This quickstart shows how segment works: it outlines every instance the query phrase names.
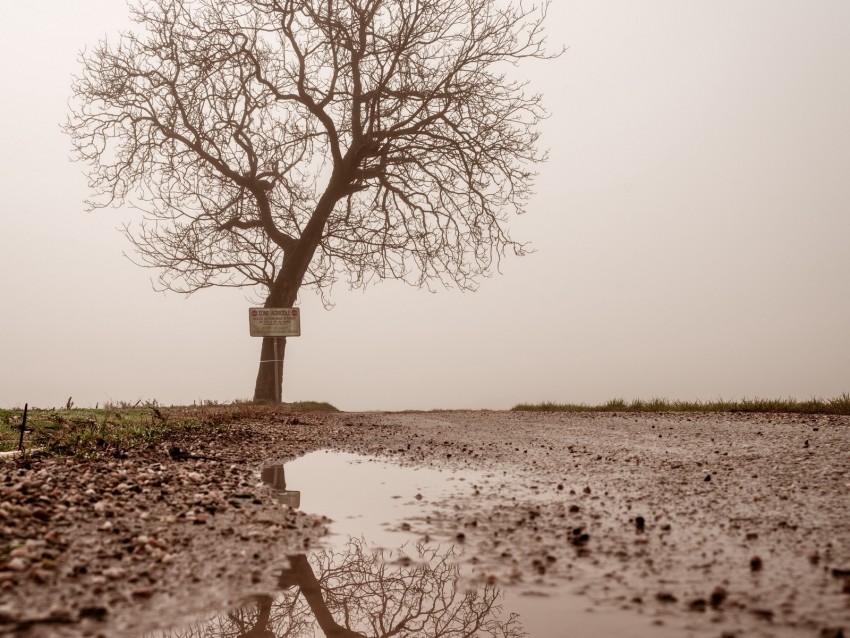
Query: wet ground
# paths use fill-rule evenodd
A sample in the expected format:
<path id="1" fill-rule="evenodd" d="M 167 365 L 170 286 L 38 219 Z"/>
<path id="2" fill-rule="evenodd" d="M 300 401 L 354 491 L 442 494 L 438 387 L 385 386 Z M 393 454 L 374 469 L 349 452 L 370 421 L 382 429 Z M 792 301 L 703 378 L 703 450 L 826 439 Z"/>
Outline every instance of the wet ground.
<path id="1" fill-rule="evenodd" d="M 838 636 L 850 628 L 850 419 L 780 415 L 545 415 L 488 411 L 316 416 L 246 430 L 255 441 L 238 443 L 239 438 L 182 442 L 190 456 L 223 457 L 224 446 L 230 463 L 192 458 L 160 463 L 163 472 L 185 477 L 179 488 L 193 493 L 189 503 L 210 498 L 210 489 L 231 505 L 214 509 L 193 507 L 188 521 L 183 501 L 177 515 L 158 511 L 144 482 L 127 480 L 133 467 L 118 467 L 148 512 L 135 537 L 157 538 L 157 544 L 168 545 L 172 559 L 163 567 L 148 543 L 132 562 L 114 561 L 124 571 L 112 579 L 108 559 L 90 555 L 91 571 L 71 578 L 40 577 L 0 564 L 0 626 L 8 635 L 295 636 L 455 636 L 476 626 L 471 636 Z M 96 486 L 81 507 L 95 518 L 94 537 L 103 537 L 105 524 L 127 529 L 138 521 L 99 493 Z M 44 605 L 44 597 L 60 590 L 67 622 L 51 622 L 21 604 L 25 597 Z M 78 542 L 55 554 L 61 566 L 80 562 L 87 544 Z M 201 485 L 212 469 L 228 472 L 237 483 Z M 196 564 L 195 578 L 186 580 L 187 556 Z M 104 602 L 85 587 L 94 580 Z M 108 500 L 113 517 L 100 517 Z"/>

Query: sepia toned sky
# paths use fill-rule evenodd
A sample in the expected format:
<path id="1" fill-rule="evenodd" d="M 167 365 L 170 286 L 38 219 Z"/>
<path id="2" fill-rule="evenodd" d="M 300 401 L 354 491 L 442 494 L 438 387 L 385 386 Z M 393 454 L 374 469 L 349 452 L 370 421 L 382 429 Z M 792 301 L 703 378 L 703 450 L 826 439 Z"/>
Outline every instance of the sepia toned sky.
<path id="1" fill-rule="evenodd" d="M 542 143 L 550 150 L 527 215 L 512 222 L 513 237 L 532 243 L 534 255 L 504 260 L 501 274 L 482 281 L 478 293 L 428 292 L 389 282 L 356 293 L 337 286 L 329 312 L 311 292 L 302 290 L 302 336 L 288 341 L 284 400 L 328 400 L 342 409 L 508 408 L 521 401 L 600 402 L 615 397 L 684 399 L 833 396 L 850 390 L 850 7 L 846 0 L 553 0 L 548 17 L 549 43 L 569 47 L 558 60 L 522 68 L 552 114 L 543 125 Z M 153 398 L 164 404 L 251 397 L 261 341 L 248 336 L 246 292 L 208 289 L 187 298 L 153 291 L 150 273 L 123 256 L 130 246 L 116 228 L 135 218 L 131 209 L 83 213 L 86 186 L 82 166 L 70 161 L 70 140 L 59 130 L 67 115 L 71 75 L 79 69 L 78 51 L 129 25 L 123 0 L 47 0 L 37 3 L 1 0 L 0 58 L 3 62 L 0 129 L 0 406 L 62 406 L 70 395 L 79 406 Z"/>

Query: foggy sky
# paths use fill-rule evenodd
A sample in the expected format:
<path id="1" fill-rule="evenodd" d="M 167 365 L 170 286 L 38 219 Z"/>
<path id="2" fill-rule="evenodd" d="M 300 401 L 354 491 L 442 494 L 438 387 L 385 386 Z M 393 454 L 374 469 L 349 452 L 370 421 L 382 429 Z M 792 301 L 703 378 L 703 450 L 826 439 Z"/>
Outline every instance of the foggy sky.
<path id="1" fill-rule="evenodd" d="M 532 243 L 534 255 L 504 260 L 501 274 L 484 280 L 475 294 L 442 289 L 435 294 L 389 282 L 356 293 L 337 286 L 329 313 L 311 291 L 301 290 L 302 336 L 288 340 L 284 400 L 328 400 L 343 409 L 506 408 L 523 401 L 599 402 L 615 397 L 684 399 L 833 396 L 850 390 L 850 3 L 845 0 L 612 1 L 553 1 L 548 18 L 549 43 L 569 47 L 559 60 L 523 67 L 552 116 L 543 123 L 542 144 L 550 150 L 527 215 L 512 221 L 513 237 Z M 0 57 L 3 62 L 3 98 L 0 102 L 0 182 L 2 186 L 0 346 L 0 406 L 63 404 L 70 395 L 77 405 L 153 398 L 164 404 L 251 397 L 261 341 L 248 336 L 246 291 L 207 290 L 187 298 L 153 291 L 152 272 L 135 266 L 121 254 L 131 248 L 116 228 L 135 218 L 131 209 L 84 213 L 85 166 L 70 161 L 70 143 L 59 127 L 68 115 L 71 75 L 79 70 L 78 51 L 129 25 L 121 0 L 2 1 Z"/>

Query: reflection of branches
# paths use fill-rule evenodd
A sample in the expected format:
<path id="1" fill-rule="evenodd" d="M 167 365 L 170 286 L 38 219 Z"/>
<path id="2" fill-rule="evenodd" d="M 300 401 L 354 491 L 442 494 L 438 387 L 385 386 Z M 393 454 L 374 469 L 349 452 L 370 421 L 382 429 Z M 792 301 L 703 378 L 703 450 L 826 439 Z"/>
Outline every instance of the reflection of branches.
<path id="1" fill-rule="evenodd" d="M 371 550 L 362 539 L 350 538 L 345 550 L 335 552 L 327 550 L 308 556 L 302 554 L 289 557 L 290 566 L 282 572 L 279 583 L 284 591 L 278 598 L 259 597 L 256 610 L 244 608 L 175 634 L 173 638 L 292 638 L 317 635 L 317 628 L 327 638 L 471 638 L 475 637 L 520 638 L 524 633 L 514 613 L 502 619 L 498 591 L 492 585 L 476 590 L 459 588 L 457 552 L 454 548 L 448 550 L 417 544 L 415 560 L 405 555 L 402 548 L 391 555 Z"/>

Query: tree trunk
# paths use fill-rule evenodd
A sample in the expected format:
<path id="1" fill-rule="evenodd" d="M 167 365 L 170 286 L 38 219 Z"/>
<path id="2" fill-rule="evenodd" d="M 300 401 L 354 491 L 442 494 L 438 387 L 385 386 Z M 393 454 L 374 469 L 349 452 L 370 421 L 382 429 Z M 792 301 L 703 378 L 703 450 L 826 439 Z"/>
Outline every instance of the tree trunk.
<path id="1" fill-rule="evenodd" d="M 254 395 L 254 402 L 261 403 L 278 403 L 282 401 L 283 362 L 286 348 L 286 337 L 263 337 L 262 342 L 260 360 Z M 274 341 L 278 341 L 277 356 L 275 356 Z"/>
<path id="2" fill-rule="evenodd" d="M 320 242 L 324 226 L 335 204 L 346 192 L 339 187 L 330 185 L 320 199 L 315 210 L 295 246 L 285 253 L 282 266 L 272 286 L 264 304 L 264 308 L 288 308 L 294 306 L 297 295 L 310 262 Z M 274 338 L 264 337 L 261 352 L 260 363 L 255 387 L 254 402 L 263 403 L 278 403 L 282 401 L 283 362 L 285 349 L 286 338 L 278 338 L 278 347 L 277 358 L 274 353 Z M 339 170 L 335 168 L 331 181 L 346 184 L 351 180 L 348 176 L 338 177 Z"/>
<path id="3" fill-rule="evenodd" d="M 286 346 L 286 337 L 263 337 L 259 367 L 255 386 L 254 403 L 280 403 L 282 399 L 283 364 Z M 289 262 L 285 264 L 264 304 L 264 308 L 288 308 L 294 306 L 303 273 L 298 271 L 292 272 Z M 277 341 L 277 356 L 275 356 L 275 341 Z"/>
<path id="4" fill-rule="evenodd" d="M 309 563 L 305 554 L 287 556 L 291 568 L 284 570 L 280 580 L 288 584 L 297 583 L 304 598 L 307 602 L 326 638 L 367 638 L 362 634 L 354 631 L 337 623 L 327 606 L 322 594 L 322 588 Z"/>

